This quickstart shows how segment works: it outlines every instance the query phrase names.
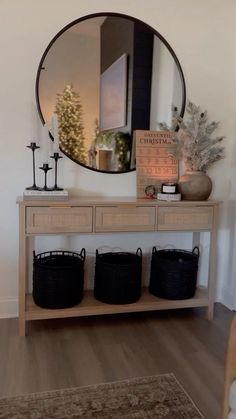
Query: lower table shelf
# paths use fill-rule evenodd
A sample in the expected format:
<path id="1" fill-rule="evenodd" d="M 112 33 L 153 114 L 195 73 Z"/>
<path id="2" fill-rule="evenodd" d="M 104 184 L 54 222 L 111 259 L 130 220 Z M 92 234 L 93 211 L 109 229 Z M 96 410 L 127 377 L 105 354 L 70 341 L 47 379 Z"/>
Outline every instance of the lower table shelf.
<path id="1" fill-rule="evenodd" d="M 27 295 L 26 302 L 25 320 L 34 320 L 73 317 L 122 313 L 135 312 L 150 311 L 182 308 L 203 307 L 208 306 L 209 302 L 207 288 L 202 287 L 197 289 L 195 296 L 193 298 L 184 300 L 167 300 L 158 298 L 149 293 L 145 287 L 142 291 L 142 295 L 139 301 L 131 304 L 115 305 L 106 304 L 98 301 L 93 297 L 93 291 L 85 291 L 83 300 L 80 304 L 71 308 L 63 309 L 45 309 L 37 306 L 33 301 L 32 295 Z"/>

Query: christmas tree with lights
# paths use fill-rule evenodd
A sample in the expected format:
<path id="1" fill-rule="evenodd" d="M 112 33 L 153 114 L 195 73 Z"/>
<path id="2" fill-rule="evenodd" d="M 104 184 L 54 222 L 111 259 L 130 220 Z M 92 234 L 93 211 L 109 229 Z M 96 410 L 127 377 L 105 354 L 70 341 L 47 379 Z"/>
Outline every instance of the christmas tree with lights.
<path id="1" fill-rule="evenodd" d="M 68 84 L 65 88 L 61 94 L 57 94 L 57 99 L 55 108 L 55 112 L 58 116 L 59 129 L 58 127 L 60 148 L 67 154 L 74 159 L 83 164 L 87 164 L 87 156 L 86 149 L 84 143 L 85 140 L 84 135 L 84 128 L 82 118 L 82 106 L 80 102 L 80 97 L 78 93 L 73 90 L 73 86 Z"/>

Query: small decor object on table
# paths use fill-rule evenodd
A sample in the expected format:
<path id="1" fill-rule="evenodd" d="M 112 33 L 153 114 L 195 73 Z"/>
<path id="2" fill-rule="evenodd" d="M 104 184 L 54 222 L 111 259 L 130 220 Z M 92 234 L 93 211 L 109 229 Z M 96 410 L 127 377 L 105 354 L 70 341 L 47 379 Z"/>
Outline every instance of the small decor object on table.
<path id="1" fill-rule="evenodd" d="M 68 191 L 64 189 L 62 190 L 43 190 L 41 187 L 41 190 L 25 190 L 23 194 L 24 200 L 29 200 L 27 201 L 34 200 L 54 200 L 59 201 L 64 200 L 68 200 L 69 196 Z"/>
<path id="2" fill-rule="evenodd" d="M 156 186 L 152 185 L 147 185 L 145 188 L 145 194 L 147 198 L 155 198 L 156 194 Z"/>
<path id="3" fill-rule="evenodd" d="M 157 198 L 158 200 L 167 201 L 180 201 L 181 199 L 181 195 L 182 194 L 178 193 L 178 187 L 177 183 L 172 183 L 168 182 L 166 183 L 162 183 L 161 188 L 161 192 L 157 194 Z"/>
<path id="4" fill-rule="evenodd" d="M 35 150 L 39 149 L 41 147 L 37 146 L 36 142 L 32 142 L 26 147 L 32 150 L 33 164 L 33 185 L 31 187 L 27 187 L 26 190 L 37 190 L 39 189 L 37 185 L 36 186 L 35 169 Z"/>
<path id="5" fill-rule="evenodd" d="M 209 168 L 216 162 L 224 157 L 224 149 L 221 143 L 224 137 L 222 135 L 211 139 L 211 134 L 215 131 L 219 124 L 219 122 L 215 122 L 207 123 L 207 112 L 202 112 L 199 106 L 196 105 L 189 101 L 186 108 L 187 114 L 187 120 L 185 121 L 181 118 L 179 118 L 179 130 L 177 133 L 177 155 L 184 160 L 186 171 L 184 175 L 179 178 L 179 191 L 182 195 L 182 199 L 195 201 L 207 200 L 211 193 L 212 189 L 212 182 L 210 178 L 206 173 Z"/>
<path id="6" fill-rule="evenodd" d="M 177 182 L 178 176 L 178 162 L 175 156 L 175 151 L 176 147 L 174 139 L 175 137 L 175 132 L 169 131 L 159 131 L 137 130 L 135 132 L 135 136 L 134 140 L 136 144 L 136 165 L 137 187 L 137 198 L 157 198 L 157 193 L 161 192 L 161 184 L 164 182 Z"/>
<path id="7" fill-rule="evenodd" d="M 167 182 L 169 183 L 162 183 L 161 188 L 161 193 L 166 194 L 176 194 L 177 192 L 178 187 L 177 183 L 173 183 Z"/>
<path id="8" fill-rule="evenodd" d="M 174 193 L 176 194 L 170 193 L 158 193 L 157 196 L 157 200 L 166 201 L 180 201 L 181 199 L 181 194 L 179 193 Z"/>

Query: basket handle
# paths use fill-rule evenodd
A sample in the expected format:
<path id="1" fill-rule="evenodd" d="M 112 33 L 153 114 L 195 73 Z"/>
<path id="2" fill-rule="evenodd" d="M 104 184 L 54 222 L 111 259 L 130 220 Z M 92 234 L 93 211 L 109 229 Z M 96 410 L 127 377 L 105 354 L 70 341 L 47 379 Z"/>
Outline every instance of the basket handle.
<path id="1" fill-rule="evenodd" d="M 33 259 L 36 259 L 36 253 L 34 249 L 33 254 Z"/>
<path id="2" fill-rule="evenodd" d="M 199 259 L 200 253 L 200 251 L 198 246 L 195 246 L 192 251 L 192 254 L 195 254 Z"/>
<path id="3" fill-rule="evenodd" d="M 153 246 L 152 250 L 152 254 L 156 253 L 157 251 L 156 246 Z"/>
<path id="4" fill-rule="evenodd" d="M 142 257 L 142 249 L 140 248 L 138 248 L 136 252 L 136 255 Z"/>
<path id="5" fill-rule="evenodd" d="M 96 249 L 96 258 L 98 255 L 98 249 Z"/>
<path id="6" fill-rule="evenodd" d="M 86 252 L 85 248 L 82 248 L 81 253 L 80 251 L 80 256 L 81 256 L 84 261 L 86 256 Z"/>

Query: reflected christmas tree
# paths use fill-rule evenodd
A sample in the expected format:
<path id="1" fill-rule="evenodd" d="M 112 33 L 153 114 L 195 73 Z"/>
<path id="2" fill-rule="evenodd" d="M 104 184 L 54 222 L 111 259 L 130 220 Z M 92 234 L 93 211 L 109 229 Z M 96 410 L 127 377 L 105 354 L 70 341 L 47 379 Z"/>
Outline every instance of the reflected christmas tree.
<path id="1" fill-rule="evenodd" d="M 57 99 L 55 108 L 55 112 L 58 116 L 59 128 L 59 139 L 60 147 L 63 151 L 74 159 L 83 164 L 87 164 L 87 156 L 86 149 L 84 143 L 85 139 L 84 134 L 84 129 L 82 117 L 83 113 L 79 94 L 73 90 L 73 86 L 68 84 L 65 88 L 61 94 L 57 94 Z"/>

